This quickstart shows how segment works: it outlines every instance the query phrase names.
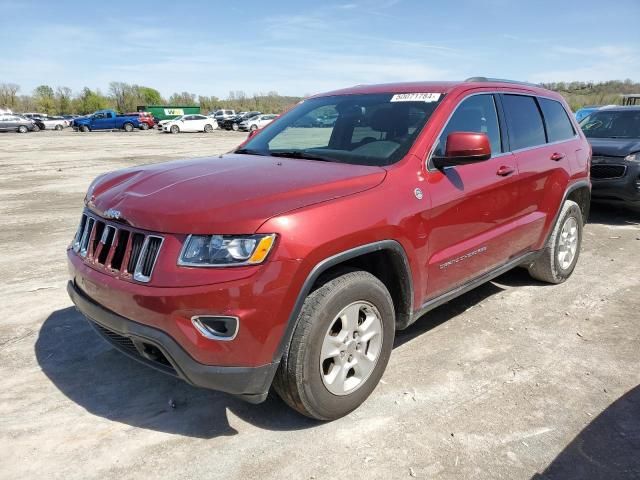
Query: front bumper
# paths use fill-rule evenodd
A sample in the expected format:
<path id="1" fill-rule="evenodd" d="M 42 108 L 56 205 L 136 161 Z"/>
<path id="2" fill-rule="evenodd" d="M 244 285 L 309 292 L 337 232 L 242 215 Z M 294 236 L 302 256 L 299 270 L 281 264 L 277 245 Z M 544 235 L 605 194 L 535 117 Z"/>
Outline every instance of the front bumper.
<path id="1" fill-rule="evenodd" d="M 67 288 L 69 295 L 79 311 L 84 314 L 97 331 L 116 348 L 130 357 L 165 373 L 178 377 L 195 386 L 216 390 L 236 395 L 252 403 L 258 403 L 265 400 L 272 381 L 278 366 L 277 362 L 255 367 L 214 366 L 201 364 L 195 360 L 169 335 L 158 329 L 132 321 L 105 308 L 94 301 L 75 285 L 74 281 L 69 281 Z"/>
<path id="2" fill-rule="evenodd" d="M 630 202 L 640 202 L 640 163 L 636 162 L 626 161 L 622 158 L 610 157 L 603 157 L 599 158 L 593 157 L 591 170 L 592 192 L 592 198 L 615 200 Z"/>

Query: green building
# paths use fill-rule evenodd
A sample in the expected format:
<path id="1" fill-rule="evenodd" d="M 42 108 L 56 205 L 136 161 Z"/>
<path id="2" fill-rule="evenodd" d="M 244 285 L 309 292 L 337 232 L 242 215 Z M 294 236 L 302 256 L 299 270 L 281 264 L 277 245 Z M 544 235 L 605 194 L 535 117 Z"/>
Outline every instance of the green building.
<path id="1" fill-rule="evenodd" d="M 160 120 L 172 119 L 182 115 L 193 114 L 200 114 L 200 106 L 167 105 L 148 105 L 144 106 L 137 106 L 137 112 L 150 112 L 155 117 Z"/>

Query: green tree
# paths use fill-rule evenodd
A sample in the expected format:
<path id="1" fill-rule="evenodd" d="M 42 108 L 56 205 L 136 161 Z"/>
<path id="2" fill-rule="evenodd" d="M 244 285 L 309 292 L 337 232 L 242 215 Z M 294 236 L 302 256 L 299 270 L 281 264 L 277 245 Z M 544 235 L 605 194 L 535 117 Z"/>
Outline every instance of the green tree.
<path id="1" fill-rule="evenodd" d="M 55 97 L 56 101 L 58 114 L 62 115 L 71 113 L 71 109 L 72 91 L 69 87 L 59 86 L 56 89 Z"/>
<path id="2" fill-rule="evenodd" d="M 47 114 L 51 114 L 55 113 L 56 107 L 54 92 L 51 86 L 45 85 L 41 85 L 35 88 L 33 95 L 38 110 Z"/>
<path id="3" fill-rule="evenodd" d="M 159 91 L 150 87 L 140 86 L 138 88 L 138 95 L 141 100 L 141 104 L 146 105 L 159 105 L 164 103 L 163 99 Z"/>
<path id="4" fill-rule="evenodd" d="M 172 105 L 182 105 L 187 106 L 196 105 L 197 103 L 195 99 L 197 95 L 185 91 L 180 93 L 174 93 L 169 99 L 169 103 Z"/>
<path id="5" fill-rule="evenodd" d="M 109 107 L 109 99 L 102 95 L 99 90 L 93 91 L 86 86 L 74 102 L 75 106 L 74 110 L 79 113 L 85 114 L 95 112 L 93 111 L 104 109 Z"/>

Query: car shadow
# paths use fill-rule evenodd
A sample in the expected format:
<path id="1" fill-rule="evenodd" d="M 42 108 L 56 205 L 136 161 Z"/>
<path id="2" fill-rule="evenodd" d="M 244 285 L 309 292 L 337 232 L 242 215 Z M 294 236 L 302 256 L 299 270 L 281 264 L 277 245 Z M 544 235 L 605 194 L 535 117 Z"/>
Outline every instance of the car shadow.
<path id="1" fill-rule="evenodd" d="M 264 403 L 254 406 L 227 394 L 191 386 L 180 380 L 150 368 L 120 353 L 98 335 L 82 315 L 72 306 L 52 313 L 42 325 L 35 346 L 36 358 L 43 372 L 62 393 L 92 414 L 132 426 L 175 434 L 206 439 L 239 433 L 228 423 L 227 410 L 256 427 L 271 430 L 296 430 L 317 426 L 319 422 L 303 417 L 292 410 L 272 391 Z M 394 349 L 435 328 L 504 289 L 500 284 L 512 285 L 536 282 L 524 270 L 507 273 L 457 298 L 425 314 L 407 329 L 397 332 Z"/>
<path id="2" fill-rule="evenodd" d="M 396 333 L 394 344 L 394 349 L 424 334 L 464 312 L 471 307 L 480 303 L 489 297 L 502 291 L 505 289 L 492 282 L 487 282 L 464 294 L 426 313 L 420 317 L 411 325 L 407 328 Z"/>
<path id="3" fill-rule="evenodd" d="M 612 404 L 577 435 L 548 466 L 542 473 L 533 476 L 532 480 L 624 480 L 640 478 L 640 386 L 636 386 Z"/>
<path id="4" fill-rule="evenodd" d="M 272 430 L 293 430 L 311 427 L 319 423 L 297 414 L 286 406 L 275 394 L 270 394 L 266 402 L 259 405 L 252 405 L 226 394 L 191 386 L 183 381 L 152 369 L 120 353 L 98 335 L 82 315 L 73 306 L 52 313 L 42 325 L 35 346 L 36 358 L 42 370 L 58 389 L 70 399 L 94 415 L 137 427 L 187 436 L 208 439 L 220 436 L 234 435 L 238 432 L 228 424 L 227 408 L 241 418 L 261 428 Z"/>
<path id="5" fill-rule="evenodd" d="M 640 206 L 633 206 L 625 204 L 606 201 L 602 201 L 592 200 L 588 222 L 590 224 L 598 224 L 618 226 L 640 225 Z"/>

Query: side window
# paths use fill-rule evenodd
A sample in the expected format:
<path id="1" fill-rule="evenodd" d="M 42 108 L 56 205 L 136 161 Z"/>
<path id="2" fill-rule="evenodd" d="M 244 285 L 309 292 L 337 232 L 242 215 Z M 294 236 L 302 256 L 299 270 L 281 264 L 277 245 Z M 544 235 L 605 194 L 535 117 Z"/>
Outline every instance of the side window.
<path id="1" fill-rule="evenodd" d="M 539 103 L 543 114 L 546 126 L 548 139 L 549 142 L 554 142 L 569 139 L 575 136 L 576 133 L 572 125 L 564 108 L 561 103 L 553 100 L 542 98 L 538 98 Z"/>
<path id="2" fill-rule="evenodd" d="M 512 150 L 516 150 L 546 144 L 546 139 L 545 132 L 542 118 L 535 99 L 533 97 L 524 95 L 503 95 L 503 104 L 507 117 L 508 121 L 510 145 Z"/>
<path id="3" fill-rule="evenodd" d="M 489 138 L 491 146 L 492 154 L 502 153 L 501 136 L 494 96 L 490 94 L 473 95 L 460 103 L 441 134 L 435 152 L 435 156 L 444 156 L 447 138 L 450 133 L 457 132 L 470 132 L 485 133 Z"/>

